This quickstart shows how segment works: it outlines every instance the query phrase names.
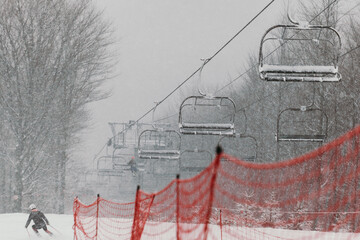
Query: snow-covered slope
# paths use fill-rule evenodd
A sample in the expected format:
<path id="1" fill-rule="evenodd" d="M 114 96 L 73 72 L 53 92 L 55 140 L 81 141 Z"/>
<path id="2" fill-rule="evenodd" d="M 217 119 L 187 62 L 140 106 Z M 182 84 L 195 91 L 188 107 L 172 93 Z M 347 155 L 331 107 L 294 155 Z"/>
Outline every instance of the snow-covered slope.
<path id="1" fill-rule="evenodd" d="M 3 240 L 41 240 L 45 239 L 62 240 L 73 240 L 73 232 L 72 228 L 73 222 L 73 215 L 67 215 L 45 214 L 49 221 L 50 225 L 48 229 L 54 233 L 54 237 L 50 238 L 43 230 L 39 230 L 41 237 L 39 238 L 36 236 L 31 227 L 34 223 L 32 221 L 26 230 L 25 225 L 28 218 L 28 214 L 20 213 L 14 214 L 0 214 L 0 239 Z"/>
<path id="2" fill-rule="evenodd" d="M 43 230 L 40 230 L 41 236 L 40 238 L 37 237 L 31 228 L 32 222 L 26 231 L 25 224 L 29 215 L 22 213 L 18 213 L 16 214 L 0 214 L 0 240 L 45 240 L 43 239 L 52 240 L 73 240 L 73 231 L 72 227 L 73 223 L 73 215 L 66 215 L 46 214 L 46 216 L 50 222 L 49 230 L 54 232 L 54 237 L 50 238 Z M 321 232 L 299 231 L 277 229 L 265 228 L 261 229 L 249 228 L 234 228 L 234 230 L 241 236 L 248 239 L 260 239 L 258 240 L 266 239 L 277 240 L 281 239 L 302 240 L 306 239 L 309 240 L 324 240 L 351 240 L 360 239 L 360 233 L 327 233 Z M 211 226 L 215 235 L 211 239 L 219 239 L 220 234 L 218 226 Z M 147 239 L 145 235 L 143 239 Z M 172 224 L 171 222 L 166 224 Z"/>

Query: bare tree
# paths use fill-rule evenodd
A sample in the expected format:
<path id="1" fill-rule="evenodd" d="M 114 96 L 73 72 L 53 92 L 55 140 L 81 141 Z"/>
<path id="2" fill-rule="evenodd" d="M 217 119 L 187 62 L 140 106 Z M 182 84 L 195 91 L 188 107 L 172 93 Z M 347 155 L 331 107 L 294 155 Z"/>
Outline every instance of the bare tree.
<path id="1" fill-rule="evenodd" d="M 4 123 L 10 130 L 10 135 L 6 137 L 14 142 L 13 164 L 14 172 L 13 211 L 21 211 L 24 196 L 29 196 L 29 201 L 34 197 L 32 193 L 41 180 L 52 178 L 43 174 L 44 167 L 60 170 L 58 180 L 59 196 L 63 199 L 62 193 L 65 187 L 65 174 L 66 164 L 69 159 L 67 153 L 70 141 L 84 125 L 84 119 L 78 117 L 84 112 L 84 107 L 87 103 L 106 97 L 98 92 L 102 82 L 108 78 L 111 67 L 111 56 L 107 50 L 111 43 L 109 24 L 103 21 L 100 14 L 92 6 L 90 0 L 73 1 L 63 0 L 36 0 L 32 1 L 22 0 L 0 0 L 0 105 L 5 117 Z M 54 143 L 59 154 L 51 156 L 50 147 Z M 56 158 L 56 162 L 48 163 Z M 55 171 L 45 171 L 50 174 Z M 62 206 L 59 211 L 64 211 Z"/>

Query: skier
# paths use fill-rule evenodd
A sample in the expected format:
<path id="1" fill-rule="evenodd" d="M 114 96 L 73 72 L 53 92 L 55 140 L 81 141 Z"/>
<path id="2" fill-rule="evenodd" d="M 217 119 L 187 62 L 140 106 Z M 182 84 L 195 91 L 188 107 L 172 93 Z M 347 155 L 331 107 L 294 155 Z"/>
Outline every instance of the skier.
<path id="1" fill-rule="evenodd" d="M 32 203 L 29 207 L 29 208 L 31 211 L 31 212 L 26 223 L 25 228 L 27 228 L 31 221 L 32 219 L 35 224 L 31 226 L 33 227 L 32 228 L 38 237 L 39 236 L 40 236 L 38 229 L 42 229 L 51 236 L 54 234 L 48 230 L 46 225 L 49 225 L 49 221 L 48 220 L 42 212 L 37 210 L 36 206 L 33 204 Z"/>
<path id="2" fill-rule="evenodd" d="M 130 169 L 134 177 L 136 174 L 137 170 L 136 166 L 135 157 L 132 157 L 130 161 L 129 160 L 128 165 L 130 165 Z"/>

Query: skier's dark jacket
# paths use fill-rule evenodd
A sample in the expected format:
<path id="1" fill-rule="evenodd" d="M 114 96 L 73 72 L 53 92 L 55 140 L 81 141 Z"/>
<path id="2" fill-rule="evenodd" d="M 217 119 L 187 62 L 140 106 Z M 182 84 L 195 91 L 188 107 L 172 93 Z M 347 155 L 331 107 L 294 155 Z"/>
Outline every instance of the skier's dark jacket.
<path id="1" fill-rule="evenodd" d="M 33 220 L 35 224 L 35 228 L 39 229 L 42 228 L 46 227 L 46 224 L 49 224 L 49 222 L 48 220 L 42 212 L 35 209 L 33 209 L 29 216 L 29 217 L 26 223 L 25 228 L 27 228 L 31 221 L 32 220 Z"/>

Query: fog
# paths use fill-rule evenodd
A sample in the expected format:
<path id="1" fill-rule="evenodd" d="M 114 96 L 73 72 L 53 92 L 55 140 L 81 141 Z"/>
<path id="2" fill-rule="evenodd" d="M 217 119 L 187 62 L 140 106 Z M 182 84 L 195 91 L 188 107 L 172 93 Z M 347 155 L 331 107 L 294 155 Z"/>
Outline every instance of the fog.
<path id="1" fill-rule="evenodd" d="M 106 84 L 105 89 L 111 89 L 113 95 L 105 100 L 90 104 L 92 116 L 91 128 L 86 131 L 83 136 L 84 141 L 79 148 L 79 152 L 84 160 L 91 161 L 112 135 L 107 122 L 127 122 L 131 120 L 136 120 L 154 106 L 154 102 L 161 100 L 201 66 L 200 58 L 207 58 L 212 56 L 271 1 L 266 0 L 250 1 L 225 0 L 172 1 L 160 0 L 149 1 L 139 0 L 97 0 L 96 5 L 103 10 L 107 20 L 113 23 L 114 35 L 117 41 L 114 51 L 117 55 L 116 76 Z M 283 1 L 277 1 L 272 4 L 212 60 L 203 71 L 202 83 L 207 87 L 211 86 L 209 91 L 213 91 L 227 84 L 240 74 L 246 59 L 251 52 L 257 54 L 260 40 L 266 29 L 277 23 L 280 17 L 279 11 L 285 7 Z M 195 75 L 179 90 L 197 88 L 198 75 Z M 164 106 L 179 98 L 173 97 L 163 103 Z M 142 121 L 151 122 L 151 114 Z M 240 78 L 235 84 L 241 84 Z M 174 109 L 174 114 L 179 110 Z"/>

